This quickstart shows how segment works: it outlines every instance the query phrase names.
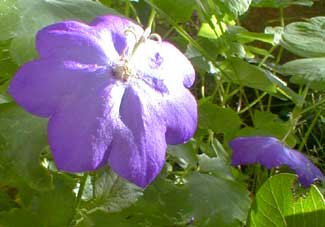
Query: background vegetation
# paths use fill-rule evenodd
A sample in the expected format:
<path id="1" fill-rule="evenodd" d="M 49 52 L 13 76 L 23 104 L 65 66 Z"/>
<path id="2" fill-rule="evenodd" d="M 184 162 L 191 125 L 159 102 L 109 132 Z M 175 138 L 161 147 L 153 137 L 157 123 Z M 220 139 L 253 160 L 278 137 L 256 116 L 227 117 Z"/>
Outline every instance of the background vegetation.
<path id="1" fill-rule="evenodd" d="M 86 0 L 0 0 L 0 226 L 8 227 L 33 226 L 112 226 L 117 227 L 152 226 L 156 227 L 191 226 L 324 226 L 325 220 L 324 188 L 320 182 L 309 189 L 303 189 L 296 181 L 296 175 L 286 167 L 277 168 L 270 171 L 258 165 L 235 167 L 231 166 L 231 151 L 228 144 L 230 140 L 238 136 L 273 136 L 303 153 L 324 172 L 325 168 L 325 117 L 325 5 L 325 1 L 297 0 L 109 0 L 94 1 Z M 56 170 L 47 144 L 46 129 L 47 121 L 28 114 L 15 104 L 6 92 L 10 80 L 19 66 L 37 56 L 34 46 L 35 33 L 44 26 L 65 19 L 75 19 L 88 22 L 96 16 L 111 13 L 118 13 L 134 19 L 145 27 L 154 15 L 153 30 L 182 50 L 194 65 L 197 75 L 196 83 L 192 90 L 199 103 L 199 124 L 195 137 L 187 144 L 169 147 L 167 161 L 163 171 L 154 183 L 143 190 L 123 180 L 107 168 L 86 175 L 61 173 Z"/>

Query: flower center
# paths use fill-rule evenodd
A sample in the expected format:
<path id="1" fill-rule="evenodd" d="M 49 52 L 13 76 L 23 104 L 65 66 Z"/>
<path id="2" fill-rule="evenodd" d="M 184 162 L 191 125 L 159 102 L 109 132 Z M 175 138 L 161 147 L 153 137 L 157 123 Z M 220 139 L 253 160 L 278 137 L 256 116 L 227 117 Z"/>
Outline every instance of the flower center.
<path id="1" fill-rule="evenodd" d="M 128 42 L 122 53 L 117 63 L 115 63 L 113 68 L 114 72 L 114 75 L 119 79 L 123 81 L 127 81 L 129 77 L 134 77 L 137 75 L 135 71 L 130 67 L 129 62 L 130 62 L 132 57 L 139 48 L 139 46 L 143 44 L 149 39 L 154 40 L 158 42 L 161 42 L 161 37 L 157 34 L 156 33 L 150 34 L 151 30 L 150 28 L 147 28 L 140 37 L 138 37 L 133 27 L 128 27 L 130 28 L 126 29 L 124 33 L 126 37 L 130 35 L 134 37 L 135 41 L 133 45 L 129 46 L 128 47 Z"/>
<path id="2" fill-rule="evenodd" d="M 131 69 L 128 64 L 128 60 L 125 58 L 121 57 L 119 61 L 115 64 L 114 69 L 114 75 L 118 78 L 124 81 L 128 81 L 127 80 L 133 73 Z"/>

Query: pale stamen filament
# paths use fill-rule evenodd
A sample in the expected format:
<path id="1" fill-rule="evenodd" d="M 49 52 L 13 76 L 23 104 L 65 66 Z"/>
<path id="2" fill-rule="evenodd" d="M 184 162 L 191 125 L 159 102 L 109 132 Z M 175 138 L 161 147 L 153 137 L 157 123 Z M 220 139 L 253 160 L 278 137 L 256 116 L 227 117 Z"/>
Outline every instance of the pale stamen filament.
<path id="1" fill-rule="evenodd" d="M 125 81 L 131 76 L 135 76 L 129 66 L 129 63 L 132 57 L 133 56 L 140 45 L 148 40 L 148 39 L 156 41 L 160 43 L 162 42 L 161 36 L 155 33 L 149 34 L 151 33 L 151 29 L 149 28 L 145 29 L 141 37 L 138 37 L 136 33 L 134 28 L 130 26 L 124 32 L 125 36 L 127 36 L 130 34 L 134 36 L 136 42 L 135 43 L 132 48 L 132 49 L 128 46 L 122 51 L 119 62 L 115 65 L 115 72 L 117 77 Z M 128 57 L 127 55 L 127 50 L 131 50 L 131 53 Z"/>

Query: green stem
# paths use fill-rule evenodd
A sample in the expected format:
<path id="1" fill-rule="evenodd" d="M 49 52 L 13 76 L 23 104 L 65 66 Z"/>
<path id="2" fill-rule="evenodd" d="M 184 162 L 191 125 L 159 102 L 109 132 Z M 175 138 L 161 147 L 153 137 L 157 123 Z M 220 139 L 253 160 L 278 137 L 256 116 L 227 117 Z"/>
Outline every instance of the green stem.
<path id="1" fill-rule="evenodd" d="M 197 41 L 193 39 L 191 35 L 189 34 L 181 27 L 174 21 L 172 19 L 168 14 L 163 11 L 152 2 L 153 1 L 148 0 L 144 0 L 144 1 L 159 13 L 168 19 L 169 23 L 174 27 L 175 31 L 176 31 L 191 45 L 196 49 L 208 60 L 217 68 L 219 68 L 217 64 L 215 62 L 215 58 L 210 55 L 205 49 L 200 46 Z"/>
<path id="2" fill-rule="evenodd" d="M 127 17 L 129 17 L 130 5 L 131 4 L 130 1 L 126 1 L 125 4 L 124 15 Z"/>
<path id="3" fill-rule="evenodd" d="M 244 88 L 241 86 L 240 87 L 240 91 L 245 102 L 246 103 L 247 103 L 248 105 L 249 101 L 245 92 Z M 243 109 L 246 109 L 244 112 L 248 110 L 250 116 L 252 120 L 254 119 L 254 115 L 252 109 L 250 107 L 251 105 L 250 104 Z M 242 113 L 242 111 L 239 111 L 239 113 Z"/>
<path id="4" fill-rule="evenodd" d="M 270 112 L 270 110 L 272 103 L 272 97 L 270 94 L 268 98 L 267 108 L 267 112 Z"/>
<path id="5" fill-rule="evenodd" d="M 137 11 L 132 3 L 130 1 L 129 6 L 131 10 L 134 15 L 135 19 L 136 19 L 137 23 L 141 24 L 141 21 L 138 15 L 137 16 Z"/>
<path id="6" fill-rule="evenodd" d="M 303 151 L 302 150 L 308 139 L 312 130 L 317 122 L 317 120 L 320 116 L 321 114 L 321 110 L 319 110 L 316 114 L 312 122 L 304 136 L 304 137 L 298 149 L 299 151 Z"/>
<path id="7" fill-rule="evenodd" d="M 275 49 L 277 46 L 275 45 L 276 46 L 272 46 L 268 52 L 269 54 L 264 56 L 264 57 L 258 65 L 259 68 L 263 67 L 262 66 L 265 62 L 271 55 L 271 54 Z"/>
<path id="8" fill-rule="evenodd" d="M 200 91 L 201 89 L 201 94 L 202 98 L 205 98 L 205 77 L 203 74 L 201 77 L 201 86 Z"/>
<path id="9" fill-rule="evenodd" d="M 301 111 L 301 114 L 305 114 L 305 113 L 310 111 L 311 110 L 312 110 L 318 106 L 324 104 L 325 104 L 325 100 L 323 100 L 310 106 Z"/>
<path id="10" fill-rule="evenodd" d="M 285 25 L 284 16 L 284 9 L 282 8 L 280 8 L 280 22 L 282 27 L 286 26 Z"/>
<path id="11" fill-rule="evenodd" d="M 292 132 L 293 131 L 294 131 L 297 124 L 302 114 L 302 111 L 300 107 L 296 106 L 293 110 L 293 114 L 294 116 L 292 120 L 291 121 L 291 126 L 285 135 L 282 139 L 281 141 L 284 142 Z M 307 85 L 304 90 L 303 90 L 302 86 L 298 94 L 303 96 L 303 100 L 302 103 L 304 103 L 309 89 L 309 85 Z"/>
<path id="12" fill-rule="evenodd" d="M 153 24 L 156 13 L 156 12 L 152 7 L 151 13 L 150 11 L 150 15 L 148 21 L 147 28 L 150 28 L 151 29 Z"/>
<path id="13" fill-rule="evenodd" d="M 71 218 L 70 225 L 68 226 L 72 227 L 75 226 L 75 219 L 77 215 L 78 210 L 81 203 L 81 200 L 84 190 L 88 176 L 88 173 L 84 173 L 80 180 L 79 191 L 78 189 L 77 197 L 75 201 L 74 208 L 74 212 L 72 217 Z"/>
<path id="14" fill-rule="evenodd" d="M 263 92 L 262 95 L 261 94 L 258 98 L 248 105 L 238 113 L 241 114 L 247 111 L 248 109 L 249 111 L 251 107 L 252 107 L 263 99 L 267 94 L 267 92 Z"/>

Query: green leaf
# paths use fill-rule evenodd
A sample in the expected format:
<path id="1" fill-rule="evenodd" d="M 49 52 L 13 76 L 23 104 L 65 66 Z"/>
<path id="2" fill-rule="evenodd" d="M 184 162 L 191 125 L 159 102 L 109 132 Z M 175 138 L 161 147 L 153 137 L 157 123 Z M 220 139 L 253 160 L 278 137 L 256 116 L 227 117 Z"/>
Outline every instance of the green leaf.
<path id="1" fill-rule="evenodd" d="M 161 227 L 172 226 L 190 226 L 193 221 L 195 226 L 239 226 L 240 221 L 244 221 L 247 215 L 249 203 L 248 194 L 241 185 L 231 180 L 198 173 L 193 173 L 180 185 L 176 185 L 172 180 L 165 179 L 160 176 L 144 191 L 144 195 L 137 200 L 132 206 L 117 213 L 109 213 L 101 211 L 96 211 L 92 213 L 87 213 L 85 218 L 77 227 L 96 226 L 106 226 L 108 225 L 121 227 L 138 226 L 136 227 L 149 226 Z M 215 223 L 223 223 L 220 225 L 212 225 Z M 222 225 L 225 223 L 229 223 L 229 225 Z M 213 219 L 211 222 L 206 219 Z M 227 202 L 227 206 L 223 205 Z"/>
<path id="2" fill-rule="evenodd" d="M 278 117 L 277 115 L 270 112 L 267 112 L 255 111 L 253 120 L 254 128 L 248 127 L 246 127 L 237 132 L 237 136 L 272 136 L 277 138 L 281 141 L 286 135 L 292 126 L 290 122 L 289 121 L 285 122 Z M 293 147 L 296 143 L 296 139 L 293 133 L 290 133 L 287 137 L 285 141 L 289 146 Z"/>
<path id="3" fill-rule="evenodd" d="M 150 0 L 153 4 L 161 10 L 168 14 L 174 21 L 179 22 L 184 22 L 190 19 L 193 10 L 195 5 L 195 0 L 163 0 L 165 1 L 157 0 Z"/>
<path id="4" fill-rule="evenodd" d="M 211 138 L 210 136 L 209 141 L 206 142 L 208 143 L 202 143 L 200 147 L 201 150 L 204 151 L 205 154 L 207 154 L 212 157 L 216 157 L 226 163 L 229 163 L 230 161 L 230 157 L 229 153 L 225 150 L 223 145 L 219 142 L 219 140 L 213 137 Z M 226 143 L 229 141 L 226 139 L 224 139 L 224 142 Z"/>
<path id="5" fill-rule="evenodd" d="M 286 75 L 291 75 L 290 81 L 296 84 L 304 85 L 308 84 L 312 88 L 318 90 L 324 91 L 325 89 L 325 57 L 321 58 L 314 58 L 300 59 L 288 62 L 280 67 L 280 72 Z"/>
<path id="6" fill-rule="evenodd" d="M 211 173 L 216 176 L 222 178 L 233 180 L 233 177 L 231 173 L 230 163 L 223 160 L 218 157 L 212 157 L 212 158 L 207 155 L 203 153 L 203 154 L 198 155 L 199 163 L 199 168 L 200 172 L 205 173 Z"/>
<path id="7" fill-rule="evenodd" d="M 121 215 L 120 213 L 106 213 L 102 211 L 98 211 L 85 216 L 85 217 L 82 221 L 77 224 L 77 227 L 110 227 L 108 226 L 117 227 L 144 227 L 130 221 L 125 215 Z"/>
<path id="8" fill-rule="evenodd" d="M 15 188 L 9 188 L 11 187 L 5 188 L 7 187 L 1 187 L 0 192 L 0 212 L 3 211 L 9 210 L 13 208 L 17 207 L 17 205 L 15 201 L 14 202 L 15 198 L 16 190 Z"/>
<path id="9" fill-rule="evenodd" d="M 4 94 L 7 89 L 7 87 L 3 87 L 6 85 L 1 83 L 5 82 L 9 81 L 9 80 L 17 69 L 18 67 L 13 61 L 11 58 L 10 51 L 10 40 L 6 40 L 8 41 L 0 41 L 0 87 L 0 93 L 3 94 Z"/>
<path id="10" fill-rule="evenodd" d="M 188 189 L 187 185 L 176 185 L 170 180 L 165 179 L 158 177 L 144 192 L 143 198 L 142 196 L 135 205 L 124 211 L 126 216 L 132 216 L 129 218 L 129 222 L 138 224 L 140 226 L 158 226 L 156 227 L 172 226 L 177 223 L 180 224 L 186 224 L 191 217 L 191 209 L 190 205 L 188 201 Z"/>
<path id="11" fill-rule="evenodd" d="M 307 227 L 311 226 L 316 227 L 322 227 L 325 222 L 325 202 L 323 196 L 316 187 L 317 186 L 312 185 L 306 197 L 301 197 L 295 200 L 295 196 L 292 191 L 292 186 L 297 177 L 292 174 L 280 174 L 271 177 L 264 183 L 257 193 L 250 215 L 250 226 L 256 226 L 297 227 L 295 226 L 303 227 Z"/>
<path id="12" fill-rule="evenodd" d="M 214 133 L 222 133 L 229 137 L 235 133 L 240 127 L 241 123 L 241 120 L 236 112 L 229 108 L 222 108 L 214 104 L 207 102 L 202 102 L 202 100 L 199 104 L 199 128 L 209 129 L 213 130 Z"/>
<path id="13" fill-rule="evenodd" d="M 7 15 L 15 14 L 18 8 L 19 16 L 16 24 L 11 24 L 12 26 L 11 38 L 13 38 L 10 50 L 13 57 L 16 63 L 21 64 L 36 57 L 35 44 L 35 36 L 36 32 L 47 25 L 60 21 L 68 19 L 74 19 L 88 22 L 97 16 L 107 14 L 115 12 L 114 11 L 97 2 L 89 0 L 59 0 L 61 1 L 53 0 L 17 0 L 13 3 L 10 1 L 5 1 L 3 6 L 8 8 Z"/>
<path id="14" fill-rule="evenodd" d="M 197 226 L 241 226 L 240 222 L 245 222 L 250 204 L 249 194 L 243 186 L 234 181 L 205 174 L 194 172 L 187 179 L 190 192 L 189 199 L 193 207 L 194 216 Z"/>
<path id="15" fill-rule="evenodd" d="M 325 17 L 315 17 L 310 19 L 305 22 L 295 22 L 290 24 L 285 27 L 282 37 L 281 43 L 286 49 L 295 54 L 302 57 L 325 57 Z"/>
<path id="16" fill-rule="evenodd" d="M 206 18 L 215 14 L 216 14 L 221 18 L 225 16 L 229 18 L 229 15 L 231 18 L 235 18 L 247 12 L 252 1 L 253 0 L 198 0 L 197 3 L 198 6 L 205 18 Z"/>
<path id="17" fill-rule="evenodd" d="M 221 27 L 217 22 L 217 18 L 213 15 L 211 18 L 210 23 L 202 23 L 202 24 L 198 32 L 198 36 L 207 38 L 212 39 L 219 39 L 221 36 L 223 31 L 227 30 L 227 26 L 224 22 L 220 21 L 220 23 Z M 213 25 L 213 29 L 211 26 Z M 212 25 L 210 25 L 211 23 Z"/>
<path id="18" fill-rule="evenodd" d="M 267 73 L 262 69 L 254 65 L 252 65 L 238 58 L 230 58 L 224 61 L 220 64 L 220 69 L 225 79 L 226 79 L 232 82 L 240 85 L 258 89 L 274 93 L 276 92 L 276 88 L 274 84 L 268 77 Z"/>
<path id="19" fill-rule="evenodd" d="M 43 192 L 36 192 L 31 195 L 31 201 L 27 209 L 31 210 L 35 214 L 36 214 L 41 224 L 40 226 L 47 226 L 51 227 L 62 226 L 68 226 L 71 221 L 75 211 L 75 194 L 73 193 L 73 189 L 75 185 L 75 180 L 70 177 L 66 175 L 60 174 L 55 174 L 53 181 L 54 183 L 54 190 Z"/>
<path id="20" fill-rule="evenodd" d="M 252 1 L 253 0 L 225 0 L 223 1 L 225 5 L 231 14 L 232 15 L 236 17 L 241 15 L 248 11 L 250 5 Z"/>
<path id="21" fill-rule="evenodd" d="M 91 210 L 88 212 L 92 212 L 96 210 L 102 210 L 108 212 L 118 212 L 125 208 L 130 206 L 137 201 L 137 200 L 142 194 L 142 189 L 118 176 L 117 174 L 112 171 L 105 168 L 100 174 L 95 182 L 94 199 L 91 203 Z"/>
<path id="22" fill-rule="evenodd" d="M 14 37 L 16 31 L 15 28 L 17 26 L 19 19 L 19 11 L 17 7 L 17 0 L 3 0 L 5 1 L 0 1 L 0 41 L 9 39 L 13 37 Z"/>
<path id="23" fill-rule="evenodd" d="M 269 79 L 276 85 L 278 93 L 274 94 L 273 95 L 280 99 L 285 99 L 283 100 L 289 99 L 295 103 L 298 107 L 302 107 L 304 101 L 302 96 L 298 94 L 289 87 L 288 88 L 287 83 L 274 74 L 267 70 L 265 71 L 267 74 Z"/>
<path id="24" fill-rule="evenodd" d="M 40 164 L 40 155 L 42 151 L 47 145 L 46 129 L 47 121 L 48 120 L 36 117 L 26 112 L 14 104 L 4 104 L 0 106 L 0 181 L 9 184 L 17 185 L 21 183 L 27 184 L 32 188 L 39 190 L 47 190 L 51 188 L 52 182 L 50 175 Z"/>
<path id="25" fill-rule="evenodd" d="M 188 223 L 192 216 L 191 210 L 192 210 L 191 206 L 188 200 L 189 194 L 188 187 L 186 184 L 182 185 L 176 185 L 170 180 L 159 177 L 154 182 L 154 183 L 145 190 L 144 195 L 135 206 L 131 208 L 129 212 L 138 214 L 137 220 L 138 219 L 142 220 L 146 223 L 152 223 L 152 226 L 172 226 L 176 223 L 186 225 L 184 224 Z"/>
<path id="26" fill-rule="evenodd" d="M 30 226 L 37 227 L 41 227 L 41 225 L 38 218 L 38 215 L 26 210 L 14 208 L 12 210 L 4 212 L 0 212 L 0 226 L 11 227 L 23 227 Z"/>
<path id="27" fill-rule="evenodd" d="M 253 0 L 253 1 L 252 5 L 256 7 L 267 7 L 280 8 L 284 8 L 293 5 L 311 6 L 313 5 L 313 1 L 311 0 Z"/>
<path id="28" fill-rule="evenodd" d="M 197 160 L 196 153 L 193 147 L 193 144 L 190 140 L 189 142 L 185 144 L 173 145 L 169 145 L 168 148 L 168 154 L 175 159 L 180 166 L 185 169 L 188 168 L 195 168 L 197 165 Z"/>
<path id="29" fill-rule="evenodd" d="M 23 227 L 28 226 L 39 227 L 48 226 L 46 227 L 68 226 L 74 214 L 74 210 L 75 196 L 72 190 L 75 184 L 75 181 L 65 175 L 59 174 L 55 174 L 54 179 L 54 186 L 53 190 L 47 191 L 39 191 L 29 190 L 25 188 L 21 191 L 19 191 L 20 207 L 4 212 L 0 212 L 0 226 L 13 227 Z"/>
<path id="30" fill-rule="evenodd" d="M 11 99 L 7 96 L 0 94 L 0 104 L 8 103 L 11 102 Z"/>
<path id="31" fill-rule="evenodd" d="M 244 31 L 236 34 L 239 39 L 244 39 L 245 41 L 243 42 L 252 42 L 256 40 L 271 44 L 273 45 L 274 41 L 274 35 L 272 34 L 259 33 L 255 32 Z"/>

